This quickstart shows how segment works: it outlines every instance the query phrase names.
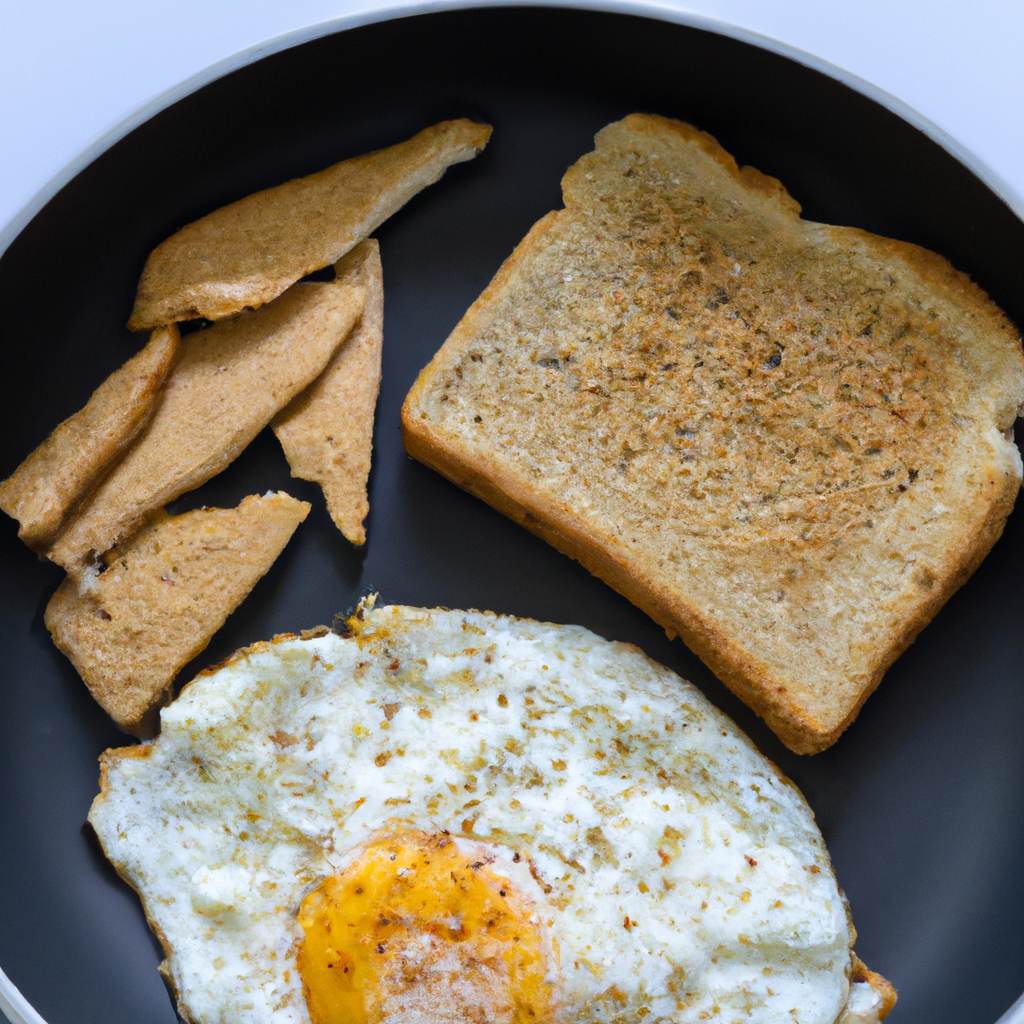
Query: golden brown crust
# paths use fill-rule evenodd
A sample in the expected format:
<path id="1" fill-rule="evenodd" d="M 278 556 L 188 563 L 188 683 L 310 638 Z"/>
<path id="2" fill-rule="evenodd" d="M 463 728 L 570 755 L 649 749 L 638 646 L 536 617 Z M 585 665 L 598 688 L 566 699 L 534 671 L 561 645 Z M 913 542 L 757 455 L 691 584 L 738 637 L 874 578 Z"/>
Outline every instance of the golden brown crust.
<path id="1" fill-rule="evenodd" d="M 342 162 L 320 172 L 249 196 L 182 228 L 152 252 L 143 271 L 128 328 L 134 330 L 197 317 L 216 319 L 271 301 L 305 275 L 336 262 L 423 188 L 437 181 L 450 165 L 472 159 L 487 144 L 492 128 L 462 119 L 438 123 L 403 143 Z"/>
<path id="2" fill-rule="evenodd" d="M 91 580 L 65 579 L 46 608 L 45 621 L 58 647 L 69 657 L 93 695 L 120 727 L 137 735 L 154 732 L 159 709 L 170 700 L 172 682 L 182 667 L 205 648 L 215 632 L 267 571 L 311 507 L 281 492 L 273 495 L 247 497 L 237 509 L 201 509 L 175 517 L 160 512 L 126 544 L 108 553 L 106 569 Z"/>
<path id="3" fill-rule="evenodd" d="M 109 786 L 108 777 L 110 765 L 113 762 L 131 758 L 143 759 L 150 756 L 152 751 L 151 744 L 143 743 L 117 748 L 110 748 L 102 753 L 99 758 L 100 767 L 99 794 L 94 798 L 93 807 L 99 801 L 106 797 Z"/>
<path id="4" fill-rule="evenodd" d="M 245 313 L 184 337 L 176 364 L 164 387 L 161 402 L 145 431 L 85 505 L 73 516 L 46 555 L 74 575 L 129 534 L 151 513 L 225 469 L 279 410 L 320 374 L 361 314 L 366 290 L 342 279 L 331 283 L 301 283 L 261 310 Z"/>
<path id="5" fill-rule="evenodd" d="M 1024 403 L 1024 357 L 1014 328 L 978 287 L 933 253 L 860 231 L 805 222 L 778 182 L 736 165 L 708 136 L 667 120 L 638 114 L 600 132 L 597 151 L 582 157 L 563 179 L 567 207 L 536 224 L 418 379 L 403 407 L 403 434 L 408 451 L 582 562 L 683 640 L 798 753 L 816 752 L 836 741 L 894 660 L 977 565 L 1000 534 L 1020 484 L 1020 458 L 1005 432 Z"/>
<path id="6" fill-rule="evenodd" d="M 368 512 L 367 483 L 371 466 L 374 414 L 380 383 L 383 334 L 383 282 L 378 243 L 367 238 L 336 265 L 338 277 L 365 288 L 366 300 L 361 318 L 322 374 L 275 418 L 272 425 L 291 467 L 292 476 L 321 484 L 333 522 L 347 539 L 358 546 L 365 542 L 364 520 Z"/>
<path id="7" fill-rule="evenodd" d="M 631 132 L 638 137 L 646 136 L 660 141 L 667 140 L 694 144 L 706 155 L 716 162 L 730 177 L 750 191 L 761 193 L 764 197 L 779 202 L 780 210 L 791 216 L 798 216 L 801 211 L 801 205 L 792 198 L 779 180 L 750 166 L 739 167 L 734 157 L 710 134 L 684 122 L 649 114 L 632 114 L 618 124 L 628 125 Z M 572 187 L 572 176 L 581 173 L 582 160 L 569 169 L 563 180 L 563 189 Z M 619 125 L 609 125 L 606 131 Z"/>
<path id="8" fill-rule="evenodd" d="M 147 424 L 155 409 L 161 387 L 173 362 L 179 338 L 176 326 L 156 328 L 145 348 L 107 378 L 91 397 L 85 407 L 61 423 L 0 487 L 0 507 L 20 523 L 19 536 L 32 550 L 43 551 L 52 542 L 72 507 L 87 498 L 103 475 Z"/>
<path id="9" fill-rule="evenodd" d="M 242 660 L 250 655 L 268 650 L 272 645 L 294 639 L 306 640 L 319 638 L 331 632 L 330 628 L 324 625 L 320 625 L 309 629 L 302 629 L 299 634 L 290 633 L 275 634 L 270 641 L 258 641 L 240 648 L 219 662 L 207 666 L 198 672 L 195 678 L 183 687 L 181 692 L 194 681 L 202 677 L 213 675 L 225 668 Z"/>
<path id="10" fill-rule="evenodd" d="M 854 955 L 851 983 L 865 983 L 870 985 L 883 1001 L 878 1013 L 878 1020 L 882 1021 L 886 1018 L 897 1002 L 897 993 L 893 985 L 885 978 L 876 972 L 869 970 L 863 962 Z"/>

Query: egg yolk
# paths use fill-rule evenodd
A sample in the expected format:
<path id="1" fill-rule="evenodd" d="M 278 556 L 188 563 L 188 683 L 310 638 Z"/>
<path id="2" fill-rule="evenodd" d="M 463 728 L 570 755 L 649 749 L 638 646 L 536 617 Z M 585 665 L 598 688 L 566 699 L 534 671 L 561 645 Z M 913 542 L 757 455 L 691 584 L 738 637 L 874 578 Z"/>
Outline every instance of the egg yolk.
<path id="1" fill-rule="evenodd" d="M 490 866 L 496 859 L 483 844 L 473 843 L 469 854 L 448 835 L 401 827 L 367 846 L 353 863 L 327 879 L 302 902 L 298 919 L 305 933 L 297 958 L 312 1024 L 372 1024 L 409 1017 L 439 1024 L 478 1022 L 520 1024 L 551 1019 L 550 954 L 532 901 Z"/>

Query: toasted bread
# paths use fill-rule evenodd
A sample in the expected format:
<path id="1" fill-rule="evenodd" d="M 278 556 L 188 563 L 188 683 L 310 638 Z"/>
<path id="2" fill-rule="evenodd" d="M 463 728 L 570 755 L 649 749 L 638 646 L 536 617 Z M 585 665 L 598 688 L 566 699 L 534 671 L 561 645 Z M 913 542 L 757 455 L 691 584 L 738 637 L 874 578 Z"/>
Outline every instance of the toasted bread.
<path id="1" fill-rule="evenodd" d="M 170 700 L 172 682 L 181 668 L 204 649 L 215 632 L 272 565 L 311 506 L 280 492 L 245 498 L 237 509 L 201 509 L 170 518 L 163 510 L 153 514 L 145 527 L 125 544 L 107 554 L 105 572 L 85 574 L 79 582 L 68 576 L 58 589 L 46 608 L 45 620 L 58 647 L 70 658 L 94 697 L 123 729 L 137 735 L 154 731 L 155 712 Z"/>
<path id="2" fill-rule="evenodd" d="M 140 280 L 135 304 L 128 326 L 132 331 L 196 317 L 217 319 L 272 300 L 305 275 L 334 263 L 425 187 L 436 182 L 450 165 L 472 159 L 487 144 L 492 128 L 463 119 L 438 123 L 403 143 L 344 161 L 317 173 L 254 194 L 218 210 L 185 227 L 159 245 L 149 256 Z"/>
<path id="3" fill-rule="evenodd" d="M 736 163 L 711 137 L 680 122 L 635 114 L 599 132 L 596 150 L 579 160 L 562 179 L 566 207 L 536 224 L 417 380 L 402 409 L 406 450 L 585 564 L 686 643 L 798 753 L 821 751 L 842 734 L 890 665 L 969 575 L 999 537 L 1021 482 L 1021 459 L 1009 432 L 1024 402 L 1024 357 L 1017 331 L 980 289 L 933 252 L 857 230 L 808 222 L 778 181 Z"/>
<path id="4" fill-rule="evenodd" d="M 366 290 L 366 300 L 361 319 L 320 377 L 275 418 L 272 426 L 284 450 L 294 477 L 319 482 L 335 525 L 349 541 L 359 546 L 365 542 L 364 520 L 369 509 L 367 487 L 371 459 L 374 412 L 380 384 L 383 331 L 383 289 L 379 247 L 375 239 L 367 239 L 353 250 L 335 266 L 338 277 L 362 285 Z"/>
<path id="5" fill-rule="evenodd" d="M 160 389 L 173 361 L 178 341 L 178 330 L 174 326 L 155 329 L 147 345 L 98 387 L 85 407 L 58 425 L 49 436 L 0 487 L 0 508 L 19 521 L 19 537 L 34 550 L 43 551 L 53 540 L 72 507 L 88 495 L 108 468 L 127 448 L 153 415 Z"/>
<path id="6" fill-rule="evenodd" d="M 176 365 L 164 386 L 161 401 L 147 428 L 90 499 L 71 519 L 46 555 L 74 575 L 131 533 L 148 514 L 223 471 L 280 409 L 320 374 L 362 313 L 366 289 L 342 279 L 329 283 L 300 283 L 266 307 L 244 313 L 184 337 Z"/>

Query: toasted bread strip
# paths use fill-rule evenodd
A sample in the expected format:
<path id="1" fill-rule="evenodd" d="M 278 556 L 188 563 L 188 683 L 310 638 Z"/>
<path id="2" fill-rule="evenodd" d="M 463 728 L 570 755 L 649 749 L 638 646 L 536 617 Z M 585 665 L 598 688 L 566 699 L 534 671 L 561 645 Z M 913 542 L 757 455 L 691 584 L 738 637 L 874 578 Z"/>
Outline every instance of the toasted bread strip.
<path id="1" fill-rule="evenodd" d="M 44 442 L 34 450 L 8 479 L 0 485 L 0 508 L 20 522 L 19 537 L 32 549 L 42 551 L 51 543 L 72 507 L 87 497 L 107 469 L 124 452 L 153 415 L 160 388 L 172 364 L 179 338 L 176 326 L 157 328 L 144 348 L 110 376 L 96 390 L 85 407 L 58 425 Z"/>
<path id="2" fill-rule="evenodd" d="M 198 317 L 217 319 L 272 300 L 305 275 L 336 262 L 426 186 L 435 183 L 450 165 L 472 159 L 487 144 L 492 128 L 463 119 L 436 124 L 403 143 L 344 161 L 317 173 L 254 194 L 218 210 L 185 227 L 158 246 L 149 256 L 140 280 L 135 305 L 128 326 L 133 330 Z"/>
<path id="3" fill-rule="evenodd" d="M 337 276 L 365 286 L 367 298 L 361 319 L 322 375 L 277 416 L 272 425 L 287 457 L 293 476 L 321 484 L 333 522 L 348 540 L 359 546 L 365 542 L 364 520 L 369 508 L 366 487 L 371 464 L 374 411 L 380 384 L 383 331 L 383 289 L 379 247 L 375 239 L 365 240 L 337 264 Z"/>
<path id="4" fill-rule="evenodd" d="M 80 583 L 69 577 L 60 586 L 46 608 L 45 621 L 58 647 L 70 658 L 94 697 L 121 728 L 138 735 L 156 730 L 155 712 L 170 700 L 172 682 L 181 668 L 207 646 L 210 639 L 273 563 L 310 509 L 309 504 L 279 493 L 245 498 L 237 509 L 202 509 L 172 517 L 159 510 L 139 533 L 107 555 L 105 572 L 85 575 Z"/>
<path id="5" fill-rule="evenodd" d="M 320 374 L 361 314 L 366 289 L 342 280 L 329 283 L 301 283 L 261 310 L 248 312 L 183 338 L 177 363 L 164 387 L 162 399 L 149 426 L 84 507 L 73 518 L 46 555 L 73 574 L 130 534 L 147 514 L 200 485 L 224 469 L 290 400 Z"/>
<path id="6" fill-rule="evenodd" d="M 406 450 L 576 558 L 682 639 L 798 753 L 815 753 L 837 740 L 890 665 L 976 567 L 999 536 L 1021 482 L 1021 460 L 1009 432 L 1024 403 L 1024 355 L 1016 330 L 980 289 L 935 254 L 861 231 L 806 222 L 779 182 L 736 163 L 710 136 L 665 118 L 634 115 L 599 132 L 596 151 L 580 159 L 562 179 L 567 209 L 548 215 L 533 228 L 418 379 L 402 410 Z"/>

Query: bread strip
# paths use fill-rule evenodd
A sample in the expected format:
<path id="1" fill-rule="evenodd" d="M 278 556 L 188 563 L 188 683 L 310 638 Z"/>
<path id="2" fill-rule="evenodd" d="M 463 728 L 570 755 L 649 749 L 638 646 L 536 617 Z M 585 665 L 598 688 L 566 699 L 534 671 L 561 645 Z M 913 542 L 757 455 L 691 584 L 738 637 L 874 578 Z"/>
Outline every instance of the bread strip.
<path id="1" fill-rule="evenodd" d="M 89 494 L 106 470 L 125 451 L 153 414 L 160 389 L 172 363 L 179 339 L 176 326 L 156 328 L 146 346 L 99 385 L 84 408 L 58 425 L 44 442 L 36 448 L 7 480 L 0 484 L 0 509 L 19 521 L 19 537 L 32 549 L 42 551 L 51 543 L 71 508 Z"/>
<path id="2" fill-rule="evenodd" d="M 47 552 L 48 557 L 73 574 L 130 534 L 148 513 L 197 487 L 227 467 L 279 410 L 319 375 L 361 314 L 366 290 L 341 280 L 331 283 L 300 283 L 271 304 L 186 336 L 181 342 L 179 359 L 164 388 L 162 400 L 146 431 Z"/>
<path id="3" fill-rule="evenodd" d="M 322 375 L 274 419 L 273 426 L 291 467 L 292 476 L 321 484 L 332 520 L 347 539 L 358 546 L 365 542 L 364 520 L 369 508 L 366 486 L 370 470 L 374 412 L 380 385 L 383 330 L 383 289 L 379 247 L 375 239 L 365 240 L 336 265 L 337 277 L 365 286 L 367 298 L 361 319 Z"/>
<path id="4" fill-rule="evenodd" d="M 893 662 L 976 567 L 1000 535 L 1021 483 L 1021 458 L 1009 435 L 1024 402 L 1024 356 L 1017 331 L 981 290 L 936 254 L 859 230 L 805 222 L 779 182 L 736 163 L 710 136 L 665 118 L 636 114 L 599 132 L 596 150 L 579 160 L 562 179 L 566 208 L 539 221 L 418 378 L 402 410 L 406 450 L 577 559 L 687 644 L 798 753 L 815 753 L 836 741 Z"/>
<path id="5" fill-rule="evenodd" d="M 47 606 L 45 620 L 58 647 L 68 656 L 98 702 L 124 730 L 139 735 L 155 731 L 155 712 L 170 700 L 172 683 L 180 669 L 207 646 L 210 639 L 273 563 L 310 509 L 309 504 L 279 493 L 245 498 L 237 509 L 202 509 L 172 517 L 160 510 L 133 539 L 108 554 L 105 572 L 83 576 L 83 586 L 67 577 Z"/>
<path id="6" fill-rule="evenodd" d="M 303 276 L 336 262 L 423 188 L 437 181 L 450 165 L 471 159 L 486 146 L 492 128 L 463 119 L 436 124 L 405 142 L 333 165 L 322 171 L 249 196 L 182 228 L 150 253 L 139 283 L 135 306 L 127 326 L 133 330 L 196 317 L 218 319 L 274 299 Z"/>

